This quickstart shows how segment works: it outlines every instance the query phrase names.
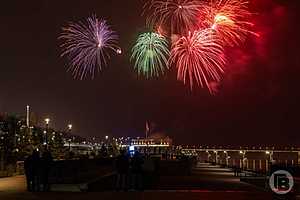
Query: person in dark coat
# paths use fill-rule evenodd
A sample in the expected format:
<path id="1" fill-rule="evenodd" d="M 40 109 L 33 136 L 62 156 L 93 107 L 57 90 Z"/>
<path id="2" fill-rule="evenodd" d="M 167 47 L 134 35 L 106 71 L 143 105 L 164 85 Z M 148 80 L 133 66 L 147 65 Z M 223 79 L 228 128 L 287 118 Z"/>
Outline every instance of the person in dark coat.
<path id="1" fill-rule="evenodd" d="M 40 191 L 40 171 L 41 165 L 40 154 L 38 150 L 34 150 L 32 154 L 32 191 Z"/>
<path id="2" fill-rule="evenodd" d="M 132 183 L 133 189 L 140 190 L 144 189 L 143 188 L 143 168 L 144 160 L 141 155 L 138 151 L 136 151 L 132 159 L 131 164 L 132 179 Z"/>
<path id="3" fill-rule="evenodd" d="M 32 185 L 33 179 L 34 178 L 33 175 L 33 164 L 32 155 L 29 155 L 24 162 L 24 166 L 25 174 L 26 178 L 27 188 L 28 191 L 32 191 L 33 189 Z"/>
<path id="4" fill-rule="evenodd" d="M 43 152 L 41 162 L 41 180 L 43 187 L 43 191 L 49 191 L 50 187 L 49 182 L 49 174 L 53 160 L 53 158 L 51 152 L 47 149 Z"/>
<path id="5" fill-rule="evenodd" d="M 122 153 L 117 157 L 116 162 L 116 168 L 117 174 L 116 185 L 116 189 L 119 190 L 127 190 L 128 188 L 128 177 L 129 163 L 129 159 L 124 150 L 123 150 L 119 153 Z"/>

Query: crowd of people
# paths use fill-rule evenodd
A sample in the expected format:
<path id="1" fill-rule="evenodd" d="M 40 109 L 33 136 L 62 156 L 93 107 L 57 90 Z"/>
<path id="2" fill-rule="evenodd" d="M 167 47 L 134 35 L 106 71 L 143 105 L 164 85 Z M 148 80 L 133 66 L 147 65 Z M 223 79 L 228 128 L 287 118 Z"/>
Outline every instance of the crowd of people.
<path id="1" fill-rule="evenodd" d="M 143 190 L 143 170 L 144 160 L 141 154 L 137 150 L 134 154 L 130 155 L 124 150 L 121 150 L 120 154 L 115 160 L 115 165 L 117 174 L 115 182 L 115 187 L 117 191 L 123 190 L 126 191 L 130 189 L 139 190 Z M 38 150 L 34 150 L 31 155 L 27 157 L 24 163 L 24 166 L 27 184 L 27 190 L 31 192 L 49 191 L 50 187 L 49 182 L 49 175 L 53 160 L 51 152 L 46 148 L 42 153 Z"/>
<path id="2" fill-rule="evenodd" d="M 115 186 L 117 191 L 122 190 L 127 191 L 125 190 L 132 189 L 139 190 L 143 190 L 143 168 L 144 160 L 140 153 L 137 150 L 131 158 L 124 150 L 122 150 L 116 160 L 116 166 L 117 176 Z"/>
<path id="3" fill-rule="evenodd" d="M 24 163 L 24 168 L 26 177 L 27 185 L 27 190 L 32 192 L 45 191 L 49 191 L 50 187 L 49 186 L 49 174 L 51 166 L 53 160 L 51 152 L 47 149 L 45 149 L 42 154 L 41 156 L 39 150 L 34 150 L 31 155 L 27 157 Z"/>

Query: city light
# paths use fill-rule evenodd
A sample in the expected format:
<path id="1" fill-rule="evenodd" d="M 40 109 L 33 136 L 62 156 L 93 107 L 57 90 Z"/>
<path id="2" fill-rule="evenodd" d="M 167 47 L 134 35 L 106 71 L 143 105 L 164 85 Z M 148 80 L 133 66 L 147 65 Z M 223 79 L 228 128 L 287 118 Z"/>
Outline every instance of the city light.
<path id="1" fill-rule="evenodd" d="M 72 128 L 72 124 L 68 124 L 68 129 L 71 130 Z"/>
<path id="2" fill-rule="evenodd" d="M 49 118 L 46 118 L 45 121 L 47 125 L 49 124 L 50 120 Z"/>

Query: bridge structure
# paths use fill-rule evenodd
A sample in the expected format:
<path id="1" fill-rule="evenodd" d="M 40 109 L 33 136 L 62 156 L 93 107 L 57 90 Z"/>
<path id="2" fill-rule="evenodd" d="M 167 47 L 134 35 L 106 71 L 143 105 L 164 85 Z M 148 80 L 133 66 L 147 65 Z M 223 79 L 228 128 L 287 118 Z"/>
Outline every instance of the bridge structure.
<path id="1" fill-rule="evenodd" d="M 79 147 L 77 148 L 82 148 L 93 149 L 94 147 L 95 146 L 90 144 L 76 143 L 72 143 L 68 144 L 70 143 L 65 143 L 64 145 L 65 147 L 69 147 L 70 146 L 72 148 Z"/>
<path id="2" fill-rule="evenodd" d="M 92 152 L 97 149 L 100 149 L 100 146 L 94 145 L 87 143 L 72 143 L 66 142 L 64 145 L 64 147 L 69 148 L 69 150 L 77 154 L 82 155 L 86 155 L 88 152 L 88 154 Z"/>
<path id="3" fill-rule="evenodd" d="M 200 162 L 210 162 L 231 167 L 236 167 L 247 170 L 266 172 L 268 171 L 271 165 L 276 164 L 280 165 L 293 166 L 300 165 L 300 148 L 290 147 L 281 148 L 269 147 L 248 147 L 232 148 L 200 146 L 201 147 L 190 146 L 181 147 L 181 152 L 186 155 L 191 156 L 196 156 Z"/>
<path id="4" fill-rule="evenodd" d="M 269 170 L 271 164 L 276 164 L 290 166 L 300 165 L 300 148 L 292 147 L 277 148 L 273 147 L 241 147 L 237 148 L 229 147 L 215 146 L 211 147 L 207 146 L 202 146 L 198 147 L 194 146 L 178 146 L 170 149 L 170 154 L 176 154 L 180 148 L 180 153 L 189 156 L 196 156 L 200 162 L 209 162 L 227 166 L 230 167 L 237 167 L 242 169 L 249 170 L 265 172 Z M 84 154 L 100 148 L 100 146 L 96 146 L 91 144 L 77 143 L 65 143 L 65 146 L 70 148 L 73 151 Z M 177 149 L 173 153 L 171 149 L 172 149 Z"/>

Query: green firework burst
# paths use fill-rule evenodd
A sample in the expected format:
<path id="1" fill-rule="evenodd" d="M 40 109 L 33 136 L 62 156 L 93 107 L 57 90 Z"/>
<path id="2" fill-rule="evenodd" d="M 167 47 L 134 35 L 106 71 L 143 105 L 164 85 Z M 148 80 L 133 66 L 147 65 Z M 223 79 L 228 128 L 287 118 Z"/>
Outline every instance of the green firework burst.
<path id="1" fill-rule="evenodd" d="M 168 47 L 168 42 L 165 37 L 153 32 L 144 33 L 139 36 L 136 43 L 132 49 L 132 53 L 131 60 L 135 61 L 134 67 L 138 74 L 138 75 L 142 75 L 148 78 L 162 75 L 168 68 L 168 58 L 170 54 Z"/>

